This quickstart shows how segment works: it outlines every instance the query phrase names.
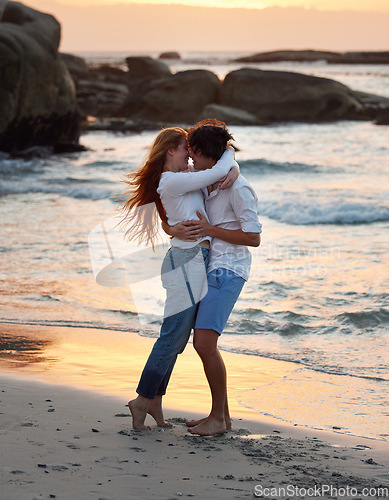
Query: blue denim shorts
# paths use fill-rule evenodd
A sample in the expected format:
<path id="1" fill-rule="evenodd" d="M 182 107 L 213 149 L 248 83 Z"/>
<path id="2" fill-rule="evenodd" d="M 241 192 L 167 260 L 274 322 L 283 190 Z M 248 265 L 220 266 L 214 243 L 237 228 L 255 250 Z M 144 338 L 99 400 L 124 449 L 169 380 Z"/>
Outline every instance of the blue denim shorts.
<path id="1" fill-rule="evenodd" d="M 210 272 L 207 276 L 208 286 L 208 290 L 207 294 L 200 302 L 196 318 L 195 329 L 211 329 L 221 334 L 226 324 L 230 314 L 238 298 L 245 283 L 244 279 L 229 269 L 219 268 Z"/>

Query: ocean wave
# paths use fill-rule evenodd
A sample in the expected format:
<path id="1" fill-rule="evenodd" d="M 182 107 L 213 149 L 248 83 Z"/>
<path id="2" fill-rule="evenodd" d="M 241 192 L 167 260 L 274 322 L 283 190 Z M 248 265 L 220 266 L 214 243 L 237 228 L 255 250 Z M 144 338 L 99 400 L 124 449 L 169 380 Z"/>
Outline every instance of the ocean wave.
<path id="1" fill-rule="evenodd" d="M 308 368 L 313 371 L 331 375 L 348 376 L 354 378 L 382 382 L 389 382 L 389 377 L 381 376 L 372 374 L 356 373 L 351 367 L 330 365 L 326 366 L 320 364 L 318 360 L 312 361 L 300 357 L 294 353 L 281 353 L 261 351 L 257 351 L 253 350 L 249 351 L 245 348 L 241 347 L 231 346 L 225 344 L 218 347 L 224 351 L 239 354 L 248 355 L 252 355 L 274 360 L 292 363 Z"/>
<path id="2" fill-rule="evenodd" d="M 321 171 L 324 168 L 317 165 L 308 164 L 296 162 L 280 162 L 272 161 L 264 159 L 252 159 L 248 160 L 239 161 L 239 165 L 241 170 L 243 174 L 248 173 L 285 173 L 292 172 L 290 173 L 301 172 L 311 172 L 313 173 Z"/>
<path id="3" fill-rule="evenodd" d="M 57 194 L 66 197 L 80 199 L 99 200 L 109 198 L 115 195 L 118 190 L 116 184 L 109 181 L 100 182 L 90 182 L 86 180 L 80 180 L 67 178 L 60 183 L 52 181 L 39 183 L 39 180 L 36 180 L 36 184 L 17 182 L 0 182 L 0 196 L 20 194 L 34 193 Z"/>
<path id="4" fill-rule="evenodd" d="M 8 159 L 0 159 L 0 175 L 5 176 L 8 178 L 13 177 L 26 175 L 34 173 L 41 172 L 44 168 L 43 162 L 37 160 L 23 161 L 12 159 L 6 158 Z"/>
<path id="5" fill-rule="evenodd" d="M 304 200 L 299 196 L 293 196 L 293 197 L 260 201 L 259 206 L 259 213 L 273 219 L 286 223 L 294 225 L 335 224 L 335 225 L 360 224 L 367 224 L 376 222 L 389 220 L 389 207 L 380 205 L 376 202 L 361 201 L 356 202 L 339 199 L 326 200 L 313 198 Z"/>
<path id="6" fill-rule="evenodd" d="M 298 335 L 311 334 L 323 335 L 333 333 L 337 331 L 344 333 L 352 333 L 354 327 L 361 329 L 386 326 L 389 322 L 389 310 L 382 308 L 368 311 L 346 312 L 331 317 L 325 327 L 317 325 L 317 317 L 310 315 L 302 314 L 287 310 L 285 311 L 274 312 L 270 314 L 263 310 L 252 308 L 248 308 L 240 312 L 236 311 L 234 315 L 235 320 L 228 323 L 229 327 L 224 333 L 227 334 L 260 334 Z M 339 324 L 350 328 L 339 329 Z"/>
<path id="7" fill-rule="evenodd" d="M 100 160 L 95 160 L 97 161 L 93 161 L 85 163 L 82 166 L 86 168 L 99 168 L 114 169 L 118 167 L 122 168 L 124 170 L 128 169 L 129 164 L 119 160 L 115 161 L 115 160 L 106 161 Z"/>
<path id="8" fill-rule="evenodd" d="M 358 328 L 363 329 L 369 327 L 370 328 L 388 324 L 389 322 L 389 311 L 382 308 L 378 310 L 363 311 L 355 312 L 348 312 L 340 314 L 336 318 L 340 323 L 345 324 L 350 324 Z"/>

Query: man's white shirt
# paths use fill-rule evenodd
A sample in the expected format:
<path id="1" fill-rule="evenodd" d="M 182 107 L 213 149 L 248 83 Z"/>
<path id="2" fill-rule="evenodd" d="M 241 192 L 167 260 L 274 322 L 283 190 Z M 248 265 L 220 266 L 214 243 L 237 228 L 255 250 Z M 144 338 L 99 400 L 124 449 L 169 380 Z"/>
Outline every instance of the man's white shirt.
<path id="1" fill-rule="evenodd" d="M 218 188 L 205 196 L 205 202 L 206 210 L 210 223 L 215 226 L 230 230 L 242 229 L 243 232 L 262 233 L 262 226 L 258 219 L 257 207 L 258 205 L 258 199 L 254 190 L 245 178 L 240 174 L 238 178 L 230 189 L 222 190 Z M 249 275 L 251 264 L 251 253 L 247 246 L 228 243 L 217 238 L 213 238 L 211 242 L 210 260 L 208 268 L 208 273 L 215 269 L 220 268 L 230 269 L 247 281 Z"/>

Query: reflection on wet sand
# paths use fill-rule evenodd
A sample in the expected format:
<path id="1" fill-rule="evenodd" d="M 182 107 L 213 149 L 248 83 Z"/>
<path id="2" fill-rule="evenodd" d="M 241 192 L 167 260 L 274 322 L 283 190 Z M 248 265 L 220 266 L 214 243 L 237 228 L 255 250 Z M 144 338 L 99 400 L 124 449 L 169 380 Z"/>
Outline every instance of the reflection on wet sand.
<path id="1" fill-rule="evenodd" d="M 7 330 L 6 325 L 2 325 L 0 333 L 0 369 L 10 368 L 13 369 L 23 368 L 33 364 L 55 362 L 55 358 L 52 356 L 47 356 L 45 352 L 55 341 L 49 339 L 35 338 L 30 335 L 19 335 Z"/>
<path id="2" fill-rule="evenodd" d="M 134 395 L 139 377 L 154 342 L 153 338 L 141 337 L 135 332 L 123 332 L 85 328 L 58 327 L 35 325 L 0 324 L 0 338 L 5 339 L 2 345 L 3 353 L 12 349 L 16 354 L 0 358 L 0 372 L 31 378 L 46 382 L 99 391 L 103 393 L 122 397 L 125 402 Z M 268 385 L 285 377 L 287 373 L 296 369 L 296 364 L 224 352 L 223 356 L 229 372 L 229 391 L 231 411 L 235 411 L 242 415 L 249 414 L 252 418 L 255 413 L 251 410 L 243 408 L 237 401 L 238 395 L 243 391 L 264 385 Z M 178 360 L 165 399 L 165 406 L 180 409 L 192 408 L 195 400 L 199 411 L 208 412 L 210 401 L 209 390 L 200 360 L 190 344 Z"/>

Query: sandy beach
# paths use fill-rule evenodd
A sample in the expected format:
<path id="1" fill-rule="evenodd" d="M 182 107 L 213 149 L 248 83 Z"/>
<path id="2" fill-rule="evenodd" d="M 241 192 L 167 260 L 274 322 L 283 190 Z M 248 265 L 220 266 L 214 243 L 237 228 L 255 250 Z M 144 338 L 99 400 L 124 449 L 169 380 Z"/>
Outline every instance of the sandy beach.
<path id="1" fill-rule="evenodd" d="M 224 353 L 229 376 L 229 390 L 234 429 L 221 436 L 206 438 L 189 435 L 184 419 L 206 414 L 209 408 L 209 396 L 197 355 L 189 345 L 177 364 L 166 400 L 166 416 L 173 425 L 172 429 L 160 429 L 150 420 L 151 431 L 133 432 L 126 402 L 133 395 L 141 367 L 153 341 L 133 333 L 119 334 L 112 332 L 81 329 L 2 324 L 1 329 L 6 336 L 52 339 L 51 349 L 58 355 L 55 361 L 48 346 L 41 363 L 12 362 L 2 359 L 0 411 L 1 433 L 0 471 L 2 500 L 50 498 L 66 499 L 171 499 L 190 497 L 202 499 L 279 498 L 384 498 L 388 496 L 389 482 L 389 444 L 381 441 L 343 435 L 339 433 L 308 429 L 265 417 L 240 406 L 235 397 L 242 391 L 278 379 L 293 368 L 293 364 L 263 359 L 259 370 L 257 361 L 248 356 Z M 99 363 L 104 337 L 110 337 L 113 346 L 110 352 L 105 351 L 107 365 L 101 365 L 100 375 L 89 366 L 90 377 L 83 371 L 74 369 L 95 340 L 95 349 L 84 358 L 85 367 L 91 357 Z M 115 371 L 124 371 L 128 382 L 127 387 L 115 381 Z M 84 340 L 84 350 L 79 343 L 77 358 L 72 339 L 77 337 Z M 123 345 L 131 345 L 131 352 L 123 352 Z"/>

